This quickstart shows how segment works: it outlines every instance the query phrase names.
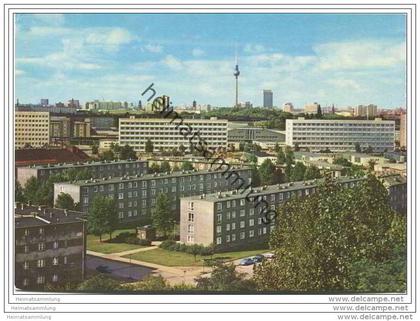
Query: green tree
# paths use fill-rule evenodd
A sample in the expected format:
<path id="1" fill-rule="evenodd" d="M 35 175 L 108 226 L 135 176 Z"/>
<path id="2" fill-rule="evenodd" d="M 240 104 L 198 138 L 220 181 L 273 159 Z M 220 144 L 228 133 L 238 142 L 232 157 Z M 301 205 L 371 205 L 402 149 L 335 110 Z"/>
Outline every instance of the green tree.
<path id="1" fill-rule="evenodd" d="M 159 173 L 160 171 L 160 166 L 156 163 L 152 163 L 149 168 L 149 173 Z"/>
<path id="2" fill-rule="evenodd" d="M 350 161 L 345 158 L 341 157 L 337 158 L 336 157 L 333 161 L 333 164 L 341 165 L 342 166 L 349 167 L 353 164 Z"/>
<path id="3" fill-rule="evenodd" d="M 278 145 L 280 144 L 276 143 L 274 147 L 274 151 L 277 153 L 281 150 L 283 149 Z"/>
<path id="4" fill-rule="evenodd" d="M 321 178 L 322 176 L 319 169 L 315 166 L 314 165 L 310 165 L 310 166 L 306 168 L 304 176 L 304 180 L 308 180 Z"/>
<path id="5" fill-rule="evenodd" d="M 199 277 L 194 280 L 198 283 L 196 286 L 198 290 L 211 291 L 233 291 L 238 292 L 255 291 L 255 283 L 251 280 L 245 279 L 245 273 L 237 273 L 233 264 L 226 265 L 222 264 L 217 264 L 213 270 L 210 277 Z"/>
<path id="6" fill-rule="evenodd" d="M 276 170 L 276 166 L 272 163 L 270 159 L 266 159 L 261 165 L 259 169 L 259 173 L 261 178 L 261 183 L 264 185 L 269 185 L 274 184 L 274 173 Z"/>
<path id="7" fill-rule="evenodd" d="M 24 192 L 24 196 L 26 200 L 31 202 L 33 204 L 41 204 L 42 200 L 41 187 L 42 186 L 40 181 L 34 177 L 30 177 L 27 181 L 25 185 Z"/>
<path id="8" fill-rule="evenodd" d="M 181 170 L 189 171 L 194 169 L 193 164 L 192 166 L 191 162 L 185 161 L 183 162 L 182 162 L 181 166 Z"/>
<path id="9" fill-rule="evenodd" d="M 256 166 L 257 165 L 253 165 L 252 167 L 251 165 L 251 179 L 252 187 L 256 187 L 261 186 L 261 180 L 260 173 Z"/>
<path id="10" fill-rule="evenodd" d="M 136 153 L 132 147 L 127 144 L 121 148 L 121 149 L 119 153 L 119 158 L 123 160 L 133 159 L 137 159 L 137 157 Z"/>
<path id="11" fill-rule="evenodd" d="M 185 152 L 187 148 L 182 144 L 179 146 L 179 150 L 182 155 L 186 153 Z"/>
<path id="12" fill-rule="evenodd" d="M 286 146 L 285 150 L 286 164 L 293 164 L 294 162 L 294 153 L 291 147 L 287 146 Z"/>
<path id="13" fill-rule="evenodd" d="M 172 169 L 174 172 L 180 171 L 180 169 L 178 165 L 176 164 L 175 163 Z"/>
<path id="14" fill-rule="evenodd" d="M 322 112 L 321 106 L 318 104 L 317 109 L 316 117 L 317 119 L 321 119 L 323 115 Z"/>
<path id="15" fill-rule="evenodd" d="M 78 289 L 79 291 L 90 292 L 113 292 L 122 290 L 122 288 L 119 281 L 117 281 L 113 279 L 102 274 L 100 274 L 86 280 L 79 285 Z"/>
<path id="16" fill-rule="evenodd" d="M 105 160 L 110 161 L 115 159 L 115 155 L 113 151 L 111 150 L 107 150 L 101 153 L 103 154 L 100 155 L 100 159 L 103 160 Z"/>
<path id="17" fill-rule="evenodd" d="M 370 161 L 369 159 L 368 166 L 369 169 L 372 173 L 374 170 L 374 168 L 376 164 L 376 161 L 372 159 Z"/>
<path id="18" fill-rule="evenodd" d="M 154 151 L 154 147 L 152 142 L 149 138 L 146 142 L 145 147 L 145 152 L 150 153 L 152 153 Z"/>
<path id="19" fill-rule="evenodd" d="M 174 210 L 172 212 L 170 200 L 166 194 L 160 193 L 157 197 L 155 206 L 152 212 L 152 221 L 153 225 L 156 229 L 158 231 L 163 234 L 165 238 L 168 236 L 169 232 L 173 230 L 175 222 Z"/>
<path id="20" fill-rule="evenodd" d="M 277 152 L 277 163 L 278 165 L 282 165 L 282 164 L 286 163 L 286 157 L 285 153 L 284 153 L 282 148 L 279 147 L 278 151 Z"/>
<path id="21" fill-rule="evenodd" d="M 307 291 L 354 291 L 359 289 L 363 276 L 355 277 L 358 262 L 369 260 L 369 269 L 375 269 L 377 273 L 382 273 L 378 266 L 392 259 L 394 254 L 393 248 L 397 246 L 405 247 L 405 225 L 402 217 L 398 215 L 390 208 L 386 189 L 372 174 L 367 179 L 360 182 L 356 188 L 346 188 L 328 179 L 318 188 L 317 192 L 303 198 L 294 198 L 284 204 L 279 211 L 275 228 L 270 237 L 270 246 L 276 254 L 276 258 L 270 262 L 265 262 L 255 270 L 254 278 L 260 290 Z M 401 281 L 400 277 L 401 269 L 393 273 L 394 277 L 398 278 L 397 283 Z"/>
<path id="22" fill-rule="evenodd" d="M 307 169 L 305 165 L 301 162 L 297 162 L 295 166 L 293 167 L 292 172 L 290 178 L 291 181 L 300 181 L 304 180 L 306 171 Z"/>
<path id="23" fill-rule="evenodd" d="M 355 148 L 355 150 L 357 153 L 361 153 L 362 152 L 360 142 L 359 144 L 358 142 L 354 144 Z"/>
<path id="24" fill-rule="evenodd" d="M 89 233 L 99 236 L 101 242 L 102 240 L 102 234 L 106 233 L 110 233 L 110 240 L 112 237 L 112 233 L 115 229 L 117 227 L 118 221 L 116 203 L 114 199 L 102 195 L 98 195 L 93 199 L 92 204 L 88 211 L 88 223 L 87 225 Z"/>
<path id="25" fill-rule="evenodd" d="M 369 145 L 365 150 L 364 152 L 368 154 L 373 153 L 373 149 L 372 146 Z"/>
<path id="26" fill-rule="evenodd" d="M 24 203 L 26 201 L 24 195 L 24 190 L 18 181 L 16 181 L 15 184 L 15 201 L 17 202 Z"/>
<path id="27" fill-rule="evenodd" d="M 171 167 L 168 161 L 163 161 L 160 166 L 160 171 L 164 173 L 169 172 L 171 171 Z"/>
<path id="28" fill-rule="evenodd" d="M 92 145 L 92 154 L 97 155 L 98 153 L 98 146 L 96 145 Z"/>
<path id="29" fill-rule="evenodd" d="M 57 197 L 56 204 L 55 202 L 55 207 L 58 208 L 70 210 L 74 210 L 75 208 L 75 204 L 73 199 L 71 195 L 66 193 L 60 193 Z"/>

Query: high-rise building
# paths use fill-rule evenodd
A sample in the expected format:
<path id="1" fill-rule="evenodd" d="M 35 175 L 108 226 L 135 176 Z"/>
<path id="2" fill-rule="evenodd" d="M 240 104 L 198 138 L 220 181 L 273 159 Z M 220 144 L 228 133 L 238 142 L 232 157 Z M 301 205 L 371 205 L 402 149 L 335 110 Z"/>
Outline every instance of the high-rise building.
<path id="1" fill-rule="evenodd" d="M 286 144 L 293 147 L 297 144 L 301 148 L 307 148 L 313 151 L 327 150 L 336 151 L 354 151 L 357 143 L 363 149 L 370 147 L 376 152 L 390 151 L 394 149 L 395 121 L 385 121 L 379 118 L 372 120 L 327 120 L 305 119 L 301 117 L 297 119 L 286 119 Z"/>
<path id="2" fill-rule="evenodd" d="M 123 146 L 127 144 L 133 147 L 135 151 L 144 152 L 146 143 L 149 139 L 153 144 L 154 150 L 171 150 L 174 148 L 179 148 L 181 144 L 188 149 L 190 146 L 189 136 L 183 134 L 181 130 L 181 126 L 186 127 L 191 129 L 191 136 L 195 133 L 199 133 L 202 140 L 206 142 L 208 148 L 212 148 L 227 147 L 227 120 L 218 120 L 217 118 L 203 119 L 181 119 L 141 118 L 136 118 L 132 116 L 129 118 L 119 118 L 119 145 Z M 179 125 L 181 121 L 182 125 Z"/>
<path id="3" fill-rule="evenodd" d="M 80 108 L 80 104 L 79 100 L 74 100 L 73 98 L 69 100 L 67 104 L 68 107 L 79 109 Z"/>
<path id="4" fill-rule="evenodd" d="M 51 143 L 61 143 L 68 142 L 70 139 L 71 130 L 70 123 L 70 119 L 69 117 L 61 116 L 51 116 L 50 119 L 50 137 Z"/>
<path id="5" fill-rule="evenodd" d="M 40 101 L 40 105 L 43 107 L 45 107 L 49 105 L 49 100 L 44 98 L 45 99 L 41 99 Z"/>
<path id="6" fill-rule="evenodd" d="M 273 94 L 272 90 L 263 90 L 263 107 L 268 108 L 272 108 L 273 106 Z"/>
<path id="7" fill-rule="evenodd" d="M 37 147 L 41 147 L 50 144 L 50 112 L 17 111 L 16 110 L 15 117 L 15 148 L 21 148 L 26 146 Z"/>
<path id="8" fill-rule="evenodd" d="M 49 285 L 64 285 L 72 282 L 77 283 L 83 281 L 85 274 L 86 242 L 86 223 L 84 213 L 62 209 L 28 206 L 21 204 L 16 204 L 15 209 L 15 286 L 20 289 L 43 290 Z"/>
<path id="9" fill-rule="evenodd" d="M 401 113 L 400 116 L 400 148 L 402 148 L 406 149 L 407 145 L 406 125 L 407 114 L 405 113 Z"/>
<path id="10" fill-rule="evenodd" d="M 378 114 L 377 110 L 377 106 L 372 104 L 370 104 L 366 106 L 364 105 L 360 105 L 356 107 L 355 108 L 355 113 L 354 111 L 355 116 L 364 117 L 370 118 L 369 117 L 373 118 L 377 116 Z"/>
<path id="11" fill-rule="evenodd" d="M 312 114 L 316 114 L 318 111 L 319 106 L 320 108 L 320 104 L 316 102 L 315 102 L 311 104 L 306 104 L 304 107 L 304 113 Z"/>
<path id="12" fill-rule="evenodd" d="M 171 205 L 171 209 L 179 219 L 179 201 L 180 197 L 243 188 L 250 185 L 251 173 L 250 168 L 238 168 L 227 172 L 225 166 L 221 169 L 200 171 L 178 172 L 145 175 L 139 174 L 132 176 L 103 178 L 101 179 L 94 179 L 72 182 L 62 182 L 54 184 L 54 201 L 60 193 L 67 193 L 71 195 L 75 202 L 80 202 L 80 207 L 83 212 L 87 212 L 96 196 L 101 195 L 114 198 L 116 200 L 118 208 L 118 215 L 121 223 L 127 223 L 151 218 L 152 211 L 156 204 L 156 200 L 159 194 L 163 193 L 169 198 Z"/>
<path id="13" fill-rule="evenodd" d="M 90 137 L 91 126 L 90 125 L 90 120 L 88 119 L 83 120 L 85 121 L 74 121 L 73 124 L 73 137 L 79 138 L 83 138 Z"/>
<path id="14" fill-rule="evenodd" d="M 283 110 L 284 112 L 293 113 L 294 109 L 294 107 L 292 103 L 290 102 L 288 102 L 283 105 Z"/>

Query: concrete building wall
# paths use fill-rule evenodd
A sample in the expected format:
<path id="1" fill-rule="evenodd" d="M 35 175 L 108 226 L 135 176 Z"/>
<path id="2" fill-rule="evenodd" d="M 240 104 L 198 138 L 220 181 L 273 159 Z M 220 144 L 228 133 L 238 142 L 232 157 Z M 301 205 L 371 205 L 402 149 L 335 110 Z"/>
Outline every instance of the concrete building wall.
<path id="1" fill-rule="evenodd" d="M 15 148 L 21 148 L 28 144 L 33 147 L 41 147 L 50 143 L 50 112 L 16 111 L 15 116 Z"/>
<path id="2" fill-rule="evenodd" d="M 73 199 L 75 203 L 78 202 L 80 203 L 80 186 L 74 185 L 70 183 L 60 183 L 58 184 L 54 184 L 54 205 L 56 202 L 57 198 L 60 193 L 65 193 L 70 195 Z"/>
<path id="3" fill-rule="evenodd" d="M 27 181 L 32 177 L 36 177 L 34 178 L 38 179 L 38 173 L 37 169 L 28 167 L 19 167 L 15 170 L 17 170 L 17 182 L 23 187 L 25 186 Z"/>
<path id="4" fill-rule="evenodd" d="M 204 201 L 197 200 L 190 202 L 181 202 L 180 217 L 180 241 L 187 244 L 201 244 L 205 246 L 211 245 L 214 241 L 214 233 L 215 229 L 214 222 L 214 204 Z"/>

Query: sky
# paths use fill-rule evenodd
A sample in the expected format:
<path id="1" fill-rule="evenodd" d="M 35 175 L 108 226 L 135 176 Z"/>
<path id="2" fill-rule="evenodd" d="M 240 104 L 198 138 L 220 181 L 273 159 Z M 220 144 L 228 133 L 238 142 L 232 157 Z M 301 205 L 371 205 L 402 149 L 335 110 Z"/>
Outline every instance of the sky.
<path id="1" fill-rule="evenodd" d="M 214 106 L 233 106 L 235 98 L 235 80 L 233 75 L 236 54 L 239 62 L 239 101 L 249 101 L 256 106 L 262 106 L 262 89 L 272 89 L 275 106 L 281 106 L 286 102 L 292 102 L 298 109 L 308 103 L 317 102 L 324 106 L 333 104 L 342 107 L 373 103 L 382 108 L 405 107 L 406 92 L 405 77 L 405 49 L 406 35 L 404 15 L 368 14 L 17 14 L 16 19 L 15 72 L 16 96 L 21 103 L 38 103 L 41 98 L 47 98 L 53 103 L 74 98 L 84 102 L 96 99 L 135 102 L 147 100 L 140 95 L 152 82 L 158 95 L 168 95 L 175 106 L 192 104 L 193 99 L 199 104 L 210 104 Z"/>

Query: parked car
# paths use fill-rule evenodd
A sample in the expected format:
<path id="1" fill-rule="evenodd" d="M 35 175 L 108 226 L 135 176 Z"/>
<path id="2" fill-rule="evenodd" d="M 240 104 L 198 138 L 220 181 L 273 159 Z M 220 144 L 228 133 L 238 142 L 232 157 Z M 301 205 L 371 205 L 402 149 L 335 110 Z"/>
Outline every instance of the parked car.
<path id="1" fill-rule="evenodd" d="M 100 265 L 96 267 L 96 270 L 101 273 L 111 273 L 111 271 L 109 267 L 104 265 Z"/>
<path id="2" fill-rule="evenodd" d="M 263 255 L 259 254 L 258 254 L 254 256 L 253 255 L 252 260 L 256 263 L 262 262 L 265 257 Z"/>
<path id="3" fill-rule="evenodd" d="M 255 263 L 253 259 L 248 257 L 249 258 L 245 258 L 241 260 L 240 261 L 239 265 L 244 266 L 253 265 Z"/>
<path id="4" fill-rule="evenodd" d="M 264 254 L 264 257 L 267 259 L 274 259 L 275 258 L 275 254 L 271 253 L 268 253 Z"/>

